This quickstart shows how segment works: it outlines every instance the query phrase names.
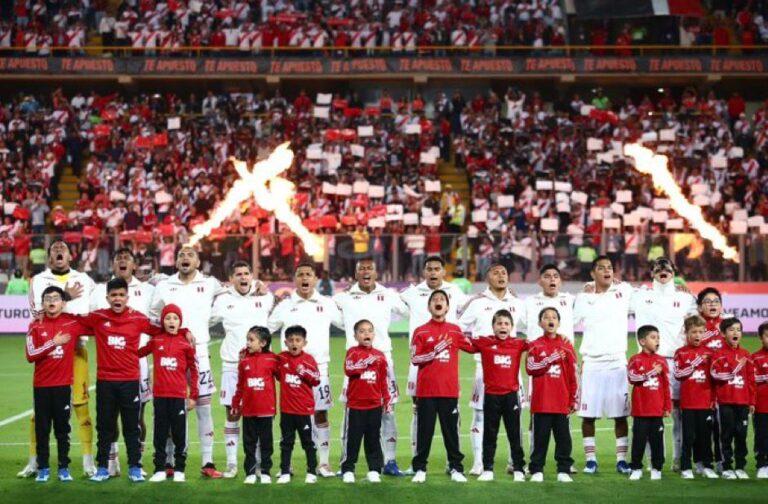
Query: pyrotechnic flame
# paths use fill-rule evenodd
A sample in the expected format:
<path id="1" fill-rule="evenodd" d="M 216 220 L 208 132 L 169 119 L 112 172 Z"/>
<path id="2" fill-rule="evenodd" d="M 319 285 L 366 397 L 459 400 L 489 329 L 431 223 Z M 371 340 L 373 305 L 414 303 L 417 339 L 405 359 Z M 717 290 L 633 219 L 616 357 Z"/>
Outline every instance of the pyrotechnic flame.
<path id="1" fill-rule="evenodd" d="M 724 258 L 739 263 L 738 251 L 733 247 L 728 245 L 726 238 L 720 231 L 704 219 L 700 207 L 693 204 L 686 199 L 667 167 L 667 157 L 663 155 L 656 155 L 649 149 L 637 144 L 629 144 L 624 146 L 624 154 L 635 158 L 635 167 L 639 172 L 651 175 L 655 187 L 665 192 L 670 200 L 670 205 L 681 217 L 685 218 L 700 235 L 711 242 L 715 248 L 723 253 Z"/>
<path id="2" fill-rule="evenodd" d="M 246 161 L 230 158 L 240 178 L 236 180 L 219 205 L 207 221 L 194 227 L 190 245 L 194 245 L 207 236 L 238 208 L 241 203 L 253 196 L 259 206 L 267 211 L 273 212 L 276 218 L 287 225 L 301 240 L 307 253 L 316 257 L 323 253 L 322 238 L 309 232 L 300 219 L 292 210 L 290 202 L 295 193 L 294 183 L 278 175 L 290 167 L 294 156 L 293 152 L 288 148 L 289 143 L 284 143 L 277 147 L 268 158 L 255 164 L 252 170 L 248 170 Z"/>

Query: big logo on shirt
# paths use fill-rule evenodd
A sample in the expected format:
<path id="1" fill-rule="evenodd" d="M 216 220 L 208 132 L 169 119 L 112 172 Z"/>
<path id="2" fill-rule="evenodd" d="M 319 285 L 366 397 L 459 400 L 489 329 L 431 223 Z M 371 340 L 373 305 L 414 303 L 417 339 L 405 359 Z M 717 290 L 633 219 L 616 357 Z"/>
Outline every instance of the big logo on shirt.
<path id="1" fill-rule="evenodd" d="M 174 357 L 161 357 L 160 362 L 160 366 L 164 368 L 166 368 L 171 371 L 175 371 L 177 368 L 178 362 L 177 364 L 177 359 Z"/>
<path id="2" fill-rule="evenodd" d="M 259 377 L 252 378 L 247 378 L 247 387 L 257 390 L 264 390 L 265 386 L 265 382 L 263 378 Z M 293 376 L 292 374 L 287 376 Z"/>
<path id="3" fill-rule="evenodd" d="M 559 364 L 555 364 L 551 366 L 550 366 L 547 372 L 547 374 L 551 377 L 555 378 L 559 378 L 561 376 L 562 372 L 561 366 Z"/>
<path id="4" fill-rule="evenodd" d="M 741 376 L 735 376 L 730 380 L 728 381 L 728 385 L 735 387 L 740 389 L 744 387 L 744 378 Z"/>
<path id="5" fill-rule="evenodd" d="M 503 355 L 494 355 L 494 364 L 501 367 L 507 368 L 511 367 L 512 363 L 512 358 L 511 356 Z"/>
<path id="6" fill-rule="evenodd" d="M 294 374 L 286 374 L 285 377 L 285 383 L 289 385 L 296 386 L 302 385 L 301 384 L 301 380 L 299 376 Z"/>
<path id="7" fill-rule="evenodd" d="M 365 372 L 360 375 L 360 378 L 365 381 L 371 384 L 375 384 L 377 381 L 377 372 L 374 370 L 366 370 Z"/>
<path id="8" fill-rule="evenodd" d="M 693 380 L 698 383 L 703 383 L 706 381 L 707 377 L 705 370 L 697 370 L 692 373 L 691 378 Z"/>
<path id="9" fill-rule="evenodd" d="M 61 346 L 57 346 L 50 354 L 51 358 L 55 359 L 59 359 L 63 358 L 64 354 L 64 348 Z"/>
<path id="10" fill-rule="evenodd" d="M 124 350 L 126 346 L 126 342 L 125 337 L 119 336 L 109 335 L 107 338 L 107 342 L 108 346 L 112 347 L 118 350 Z"/>
<path id="11" fill-rule="evenodd" d="M 644 388 L 648 388 L 652 390 L 658 390 L 660 385 L 660 381 L 659 381 L 658 377 L 651 377 L 643 382 L 643 386 Z"/>

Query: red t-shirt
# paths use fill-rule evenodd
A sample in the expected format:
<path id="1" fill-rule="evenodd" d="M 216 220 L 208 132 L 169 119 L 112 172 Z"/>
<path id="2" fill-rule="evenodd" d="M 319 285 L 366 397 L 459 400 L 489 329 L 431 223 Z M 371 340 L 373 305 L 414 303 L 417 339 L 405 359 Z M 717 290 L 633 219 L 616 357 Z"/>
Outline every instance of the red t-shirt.
<path id="1" fill-rule="evenodd" d="M 195 347 L 186 340 L 187 329 L 180 329 L 179 333 L 175 335 L 163 332 L 150 339 L 146 346 L 139 348 L 139 357 L 144 357 L 153 354 L 153 393 L 154 397 L 177 398 L 187 398 L 187 387 L 189 383 L 189 397 L 197 401 L 199 393 L 198 378 L 198 372 L 195 354 Z"/>
<path id="2" fill-rule="evenodd" d="M 674 377 L 680 382 L 680 407 L 685 410 L 702 409 L 712 409 L 714 405 L 714 390 L 710 373 L 713 351 L 702 344 L 697 347 L 687 345 L 677 350 L 674 357 L 675 365 Z"/>
<path id="3" fill-rule="evenodd" d="M 361 346 L 351 347 L 347 352 L 345 360 L 345 374 L 349 379 L 347 390 L 347 406 L 352 409 L 364 410 L 384 407 L 388 405 L 390 398 L 387 375 L 388 367 L 385 355 L 380 351 L 373 348 L 368 348 Z"/>
<path id="4" fill-rule="evenodd" d="M 671 411 L 672 407 L 669 380 L 669 372 L 666 359 L 658 355 L 642 352 L 631 357 L 628 363 L 628 380 L 633 385 L 632 394 L 632 409 L 631 413 L 633 417 L 662 417 L 665 412 Z M 661 372 L 657 372 L 655 367 L 658 363 L 662 368 Z"/>
<path id="5" fill-rule="evenodd" d="M 77 317 L 69 314 L 62 314 L 55 318 L 44 316 L 41 321 L 34 321 L 30 324 L 26 339 L 26 357 L 29 363 L 35 362 L 33 381 L 33 387 L 54 387 L 72 385 L 73 381 L 73 361 L 75 346 L 79 337 L 88 333 L 87 329 L 79 322 Z M 67 344 L 59 346 L 54 344 L 53 339 L 59 332 L 72 336 Z"/>
<path id="6" fill-rule="evenodd" d="M 300 415 L 312 415 L 314 411 L 314 396 L 313 387 L 320 383 L 320 374 L 315 359 L 310 355 L 304 352 L 294 357 L 287 351 L 279 354 L 280 358 L 279 374 L 280 384 L 280 407 L 281 413 Z"/>
<path id="7" fill-rule="evenodd" d="M 431 320 L 414 331 L 411 347 L 411 363 L 418 367 L 415 396 L 419 398 L 425 397 L 443 397 L 458 398 L 459 394 L 458 367 L 459 362 L 458 355 L 459 350 L 471 351 L 472 345 L 456 324 Z"/>
<path id="8" fill-rule="evenodd" d="M 232 407 L 240 410 L 244 417 L 270 417 L 276 414 L 276 394 L 275 379 L 280 375 L 278 370 L 282 358 L 271 352 L 258 353 L 246 353 L 238 365 L 238 379 L 236 392 L 233 398 Z"/>

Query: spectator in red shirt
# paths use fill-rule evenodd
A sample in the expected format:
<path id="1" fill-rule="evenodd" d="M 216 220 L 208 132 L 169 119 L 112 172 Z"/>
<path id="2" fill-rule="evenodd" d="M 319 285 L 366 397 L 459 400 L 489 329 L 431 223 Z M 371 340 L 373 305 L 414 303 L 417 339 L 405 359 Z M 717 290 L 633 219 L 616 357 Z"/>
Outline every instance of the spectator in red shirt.
<path id="1" fill-rule="evenodd" d="M 630 48 L 632 44 L 632 40 L 631 35 L 628 28 L 626 28 L 617 36 L 615 44 L 617 47 L 616 54 L 619 56 L 632 56 L 632 51 Z"/>
<path id="2" fill-rule="evenodd" d="M 631 473 L 629 479 L 635 481 L 642 478 L 642 461 L 647 444 L 650 446 L 650 455 L 652 467 L 651 480 L 661 479 L 661 472 L 664 462 L 664 434 L 663 417 L 668 417 L 671 413 L 672 406 L 669 379 L 669 372 L 665 358 L 656 354 L 659 344 L 659 331 L 655 326 L 645 325 L 638 329 L 637 336 L 641 352 L 633 356 L 628 363 L 628 380 L 633 385 L 632 398 L 633 433 L 631 452 Z"/>
<path id="3" fill-rule="evenodd" d="M 746 104 L 743 98 L 738 92 L 734 92 L 729 99 L 727 105 L 729 119 L 732 124 L 738 119 L 741 114 L 745 112 Z"/>

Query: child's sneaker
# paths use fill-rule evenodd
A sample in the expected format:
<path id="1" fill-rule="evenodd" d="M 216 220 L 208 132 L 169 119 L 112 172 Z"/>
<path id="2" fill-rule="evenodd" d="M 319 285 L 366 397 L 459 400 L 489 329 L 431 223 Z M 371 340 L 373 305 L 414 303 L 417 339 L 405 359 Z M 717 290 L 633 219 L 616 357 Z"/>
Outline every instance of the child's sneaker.
<path id="1" fill-rule="evenodd" d="M 108 470 L 106 467 L 99 467 L 94 475 L 90 477 L 90 480 L 96 482 L 102 482 L 106 481 L 110 478 Z"/>
<path id="2" fill-rule="evenodd" d="M 424 471 L 416 471 L 411 481 L 418 484 L 425 483 L 426 479 L 426 472 Z"/>
<path id="3" fill-rule="evenodd" d="M 451 471 L 451 481 L 459 483 L 466 483 L 467 479 L 464 474 L 456 470 L 452 470 L 454 471 Z"/>
<path id="4" fill-rule="evenodd" d="M 260 474 L 259 476 L 259 480 L 260 484 L 271 484 L 272 482 L 271 476 L 267 474 Z"/>
<path id="5" fill-rule="evenodd" d="M 142 474 L 141 467 L 135 466 L 129 468 L 128 475 L 129 481 L 137 483 L 146 481 Z"/>
<path id="6" fill-rule="evenodd" d="M 307 474 L 305 478 L 305 484 L 315 484 L 317 481 L 317 475 L 313 474 Z"/>
<path id="7" fill-rule="evenodd" d="M 165 472 L 166 471 L 157 471 L 149 478 L 149 482 L 163 482 L 167 480 L 167 476 Z"/>
<path id="8" fill-rule="evenodd" d="M 173 475 L 173 482 L 178 483 L 183 483 L 186 481 L 185 474 L 184 472 L 179 471 L 175 471 Z"/>
<path id="9" fill-rule="evenodd" d="M 768 479 L 768 466 L 767 466 L 759 468 L 757 474 L 757 479 Z"/>
<path id="10" fill-rule="evenodd" d="M 736 475 L 738 479 L 743 479 L 745 480 L 750 479 L 749 475 L 742 469 L 737 469 L 735 472 Z"/>
<path id="11" fill-rule="evenodd" d="M 355 483 L 355 476 L 353 472 L 344 472 L 342 478 L 343 483 L 351 484 Z"/>
<path id="12" fill-rule="evenodd" d="M 59 468 L 58 471 L 58 477 L 59 481 L 64 482 L 69 482 L 73 481 L 73 478 L 68 468 Z"/>
<path id="13" fill-rule="evenodd" d="M 588 460 L 585 465 L 583 472 L 587 474 L 595 474 L 598 470 L 598 465 L 596 460 Z"/>
<path id="14" fill-rule="evenodd" d="M 381 474 L 375 471 L 369 471 L 366 476 L 367 480 L 371 483 L 380 483 L 381 481 Z"/>
<path id="15" fill-rule="evenodd" d="M 285 474 L 281 474 L 279 475 L 276 483 L 279 485 L 282 484 L 286 484 L 290 483 L 291 479 L 291 475 L 289 473 Z"/>
<path id="16" fill-rule="evenodd" d="M 543 473 L 541 472 L 537 472 L 532 475 L 530 479 L 531 482 L 540 483 L 544 482 L 543 481 Z"/>
<path id="17" fill-rule="evenodd" d="M 681 471 L 681 478 L 684 479 L 688 480 L 692 480 L 694 479 L 694 475 L 692 470 L 688 469 L 689 470 L 685 470 Z"/>
<path id="18" fill-rule="evenodd" d="M 631 469 L 626 461 L 622 460 L 616 463 L 616 471 L 620 474 L 629 474 L 631 473 Z"/>
<path id="19" fill-rule="evenodd" d="M 525 477 L 525 473 L 521 471 L 515 471 L 513 475 L 513 481 L 516 482 L 524 482 L 526 481 Z"/>
<path id="20" fill-rule="evenodd" d="M 250 474 L 249 476 L 248 474 L 244 480 L 244 484 L 253 485 L 256 483 L 257 479 L 256 475 L 254 474 Z"/>
<path id="21" fill-rule="evenodd" d="M 657 481 L 662 479 L 662 473 L 660 470 L 652 469 L 651 471 L 651 475 L 650 479 L 653 481 Z"/>
<path id="22" fill-rule="evenodd" d="M 226 470 L 222 473 L 222 477 L 225 479 L 233 479 L 237 476 L 238 470 L 238 468 L 236 464 L 230 464 L 232 465 L 228 465 Z"/>
<path id="23" fill-rule="evenodd" d="M 704 468 L 702 472 L 703 476 L 708 479 L 719 479 L 719 476 L 713 469 L 709 468 Z"/>
<path id="24" fill-rule="evenodd" d="M 50 469 L 48 468 L 37 469 L 37 476 L 35 481 L 39 483 L 44 483 L 49 481 L 50 475 Z"/>
<path id="25" fill-rule="evenodd" d="M 569 473 L 567 473 L 561 472 L 563 473 L 558 473 L 557 477 L 557 481 L 563 483 L 572 483 L 573 481 Z"/>
<path id="26" fill-rule="evenodd" d="M 632 470 L 631 475 L 630 473 L 629 480 L 632 481 L 637 481 L 641 479 L 642 477 L 642 470 L 638 469 L 636 470 Z"/>
<path id="27" fill-rule="evenodd" d="M 736 474 L 733 470 L 724 470 L 722 473 L 722 478 L 728 480 L 734 480 L 738 478 Z"/>
<path id="28" fill-rule="evenodd" d="M 494 473 L 491 471 L 483 471 L 477 479 L 477 481 L 484 482 L 489 482 L 494 480 Z"/>

